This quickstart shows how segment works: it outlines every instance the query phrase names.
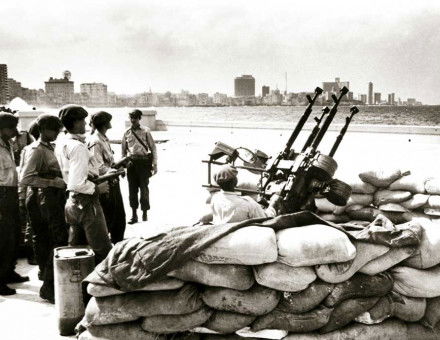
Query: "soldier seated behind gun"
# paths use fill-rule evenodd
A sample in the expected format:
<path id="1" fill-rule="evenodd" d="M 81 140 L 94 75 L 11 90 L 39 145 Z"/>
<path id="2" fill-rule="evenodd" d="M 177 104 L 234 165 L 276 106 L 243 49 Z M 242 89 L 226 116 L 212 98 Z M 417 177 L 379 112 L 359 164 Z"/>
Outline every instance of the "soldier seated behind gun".
<path id="1" fill-rule="evenodd" d="M 199 222 L 203 224 L 207 224 L 212 221 L 214 225 L 232 222 L 238 222 L 253 218 L 270 217 L 276 216 L 279 202 L 281 198 L 279 195 L 274 194 L 271 198 L 268 209 L 263 209 L 255 200 L 248 196 L 241 196 L 241 193 L 234 191 L 238 181 L 237 176 L 237 170 L 229 165 L 223 165 L 214 176 L 216 183 L 220 186 L 221 190 L 213 194 L 210 204 L 210 212 L 201 217 Z"/>

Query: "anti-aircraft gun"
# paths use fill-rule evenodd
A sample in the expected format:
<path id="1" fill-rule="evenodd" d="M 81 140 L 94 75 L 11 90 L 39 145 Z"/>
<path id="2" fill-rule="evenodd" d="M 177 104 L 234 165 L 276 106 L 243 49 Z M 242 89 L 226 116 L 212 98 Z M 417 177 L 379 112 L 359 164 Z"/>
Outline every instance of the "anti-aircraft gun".
<path id="1" fill-rule="evenodd" d="M 335 95 L 331 95 L 334 103 L 331 109 L 327 107 L 323 108 L 320 117 L 315 117 L 315 125 L 302 148 L 297 152 L 293 149 L 293 145 L 311 114 L 314 103 L 323 91 L 318 86 L 314 92 L 314 96 L 307 95 L 308 106 L 298 122 L 285 147 L 271 162 L 264 167 L 268 159 L 266 155 L 260 151 L 253 152 L 245 148 L 234 148 L 220 142 L 216 142 L 216 147 L 210 155 L 210 159 L 202 162 L 208 163 L 208 185 L 203 186 L 209 188 L 218 188 L 211 181 L 211 165 L 216 164 L 220 165 L 229 163 L 239 169 L 245 169 L 261 175 L 257 190 L 242 189 L 236 188 L 244 194 L 259 193 L 263 206 L 269 197 L 276 193 L 283 197 L 281 205 L 280 213 L 290 213 L 302 210 L 314 208 L 313 200 L 316 195 L 322 195 L 335 205 L 344 206 L 351 194 L 351 187 L 343 182 L 332 178 L 337 169 L 337 163 L 333 158 L 343 138 L 354 115 L 359 111 L 357 107 L 352 107 L 344 125 L 328 155 L 321 153 L 318 148 L 337 112 L 339 104 L 343 97 L 348 91 L 347 87 L 342 88 L 338 97 Z M 243 161 L 244 166 L 234 165 L 239 158 Z"/>

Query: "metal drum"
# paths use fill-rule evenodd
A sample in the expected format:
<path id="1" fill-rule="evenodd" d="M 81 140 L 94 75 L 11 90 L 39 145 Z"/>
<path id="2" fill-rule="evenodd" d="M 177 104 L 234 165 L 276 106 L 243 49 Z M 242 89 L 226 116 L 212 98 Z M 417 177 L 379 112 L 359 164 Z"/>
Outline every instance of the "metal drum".
<path id="1" fill-rule="evenodd" d="M 318 153 L 312 162 L 312 166 L 310 171 L 314 178 L 323 181 L 327 181 L 332 178 L 336 171 L 338 166 L 336 161 L 332 157 L 322 154 Z"/>
<path id="2" fill-rule="evenodd" d="M 86 247 L 59 247 L 54 250 L 54 275 L 55 297 L 55 305 L 58 317 L 58 326 L 60 335 L 69 335 L 74 334 L 74 329 L 77 323 L 81 320 L 84 315 L 85 310 L 82 286 L 82 281 L 88 274 L 92 272 L 95 266 L 94 252 L 90 249 Z"/>
<path id="3" fill-rule="evenodd" d="M 348 200 L 351 196 L 352 190 L 351 186 L 339 180 L 335 179 L 334 179 L 329 182 L 328 186 L 328 190 L 324 195 L 330 202 L 338 206 L 344 206 L 347 204 Z"/>

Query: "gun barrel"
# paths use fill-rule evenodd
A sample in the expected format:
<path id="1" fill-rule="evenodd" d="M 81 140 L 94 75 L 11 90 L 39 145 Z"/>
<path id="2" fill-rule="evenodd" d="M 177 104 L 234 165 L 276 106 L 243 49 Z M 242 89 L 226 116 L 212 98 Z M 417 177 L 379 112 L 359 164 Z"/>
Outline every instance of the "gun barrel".
<path id="1" fill-rule="evenodd" d="M 318 86 L 315 90 L 315 94 L 313 98 L 308 97 L 309 104 L 308 105 L 304 113 L 301 117 L 288 141 L 284 150 L 284 154 L 290 153 L 289 152 L 292 146 L 299 134 L 303 128 L 310 115 L 312 111 L 312 108 L 316 100 L 320 94 L 324 91 L 320 88 Z"/>
<path id="2" fill-rule="evenodd" d="M 118 170 L 116 171 L 90 180 L 96 184 L 100 184 L 106 181 L 109 181 L 115 179 L 120 176 L 124 174 L 126 172 L 123 170 Z"/>
<path id="3" fill-rule="evenodd" d="M 313 129 L 306 142 L 303 147 L 302 151 L 300 152 L 305 152 L 307 148 L 311 145 L 314 139 L 319 131 L 319 127 L 324 117 L 330 110 L 327 106 L 322 109 L 322 113 L 320 118 L 315 117 L 316 124 Z"/>
<path id="4" fill-rule="evenodd" d="M 338 106 L 343 96 L 347 93 L 348 93 L 348 88 L 344 86 L 341 90 L 340 93 L 339 97 L 333 96 L 332 97 L 334 101 L 334 105 L 330 111 L 329 115 L 324 122 L 323 126 L 322 126 L 314 140 L 312 144 L 312 150 L 316 150 L 322 140 L 337 112 Z"/>
<path id="5" fill-rule="evenodd" d="M 336 140 L 329 154 L 330 157 L 333 157 L 339 146 L 345 134 L 352 119 L 355 114 L 359 112 L 358 108 L 355 106 L 353 106 L 350 110 L 351 113 L 350 116 L 346 117 L 346 121 L 344 125 L 336 139 Z"/>

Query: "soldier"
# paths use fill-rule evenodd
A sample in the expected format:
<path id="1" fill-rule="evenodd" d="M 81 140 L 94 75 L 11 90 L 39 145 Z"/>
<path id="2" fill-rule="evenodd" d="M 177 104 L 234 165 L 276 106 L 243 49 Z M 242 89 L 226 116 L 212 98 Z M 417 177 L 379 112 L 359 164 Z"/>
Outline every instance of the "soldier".
<path id="1" fill-rule="evenodd" d="M 95 253 L 96 264 L 104 259 L 112 247 L 109 237 L 106 223 L 102 208 L 99 201 L 99 193 L 108 193 L 108 182 L 96 185 L 88 179 L 98 175 L 90 165 L 90 156 L 83 136 L 85 132 L 85 128 L 86 124 L 85 119 L 88 114 L 86 110 L 80 106 L 74 105 L 68 105 L 61 109 L 59 115 L 63 124 L 67 131 L 66 135 L 58 141 L 55 150 L 55 154 L 59 162 L 63 178 L 67 186 L 69 193 L 65 209 L 66 221 L 70 226 L 69 245 L 79 245 L 88 243 Z"/>
<path id="2" fill-rule="evenodd" d="M 11 140 L 18 132 L 17 130 L 18 118 L 11 114 L 7 113 L 0 113 L 0 295 L 11 295 L 16 293 L 15 289 L 9 288 L 6 284 L 28 281 L 29 277 L 23 277 L 15 272 L 15 268 L 19 233 L 20 233 L 19 224 L 19 212 L 18 191 L 17 187 L 18 183 L 18 176 L 12 147 Z"/>
<path id="3" fill-rule="evenodd" d="M 99 176 L 116 170 L 111 168 L 114 164 L 114 157 L 109 140 L 106 135 L 107 130 L 112 127 L 111 123 L 112 115 L 106 112 L 100 111 L 91 116 L 92 133 L 87 139 L 87 144 L 92 157 L 94 166 L 97 167 Z M 100 194 L 100 200 L 106 220 L 107 226 L 111 236 L 112 243 L 116 243 L 123 240 L 126 223 L 125 213 L 119 182 L 117 178 L 109 181 L 109 194 Z"/>
<path id="4" fill-rule="evenodd" d="M 131 127 L 124 133 L 122 140 L 122 157 L 130 156 L 131 161 L 127 169 L 127 175 L 129 187 L 129 199 L 132 210 L 132 217 L 128 223 L 131 224 L 138 222 L 137 211 L 139 205 L 138 196 L 140 190 L 140 203 L 142 211 L 142 220 L 147 221 L 147 212 L 150 208 L 149 191 L 149 178 L 157 173 L 157 154 L 156 147 L 149 128 L 140 125 L 140 120 L 142 115 L 141 111 L 136 109 L 129 113 L 131 123 Z"/>
<path id="5" fill-rule="evenodd" d="M 38 262 L 41 267 L 43 284 L 39 292 L 40 297 L 54 304 L 53 249 L 57 247 L 66 246 L 68 239 L 68 228 L 65 221 L 64 209 L 65 205 L 65 193 L 66 185 L 63 181 L 60 168 L 54 152 L 54 142 L 60 132 L 62 125 L 59 118 L 51 115 L 43 115 L 38 118 L 37 124 L 40 134 L 40 138 L 28 146 L 23 154 L 22 167 L 20 174 L 20 185 L 30 187 L 28 196 L 27 205 L 34 234 L 35 246 Z"/>

